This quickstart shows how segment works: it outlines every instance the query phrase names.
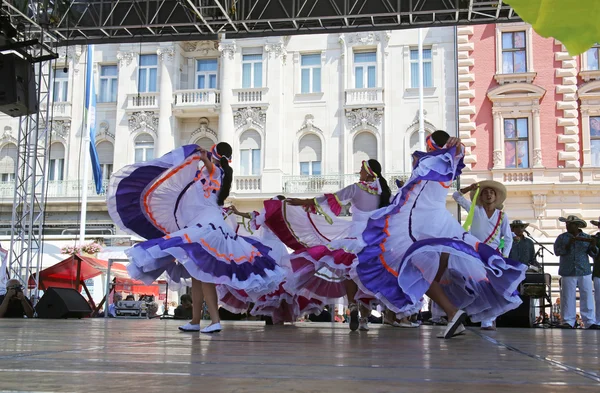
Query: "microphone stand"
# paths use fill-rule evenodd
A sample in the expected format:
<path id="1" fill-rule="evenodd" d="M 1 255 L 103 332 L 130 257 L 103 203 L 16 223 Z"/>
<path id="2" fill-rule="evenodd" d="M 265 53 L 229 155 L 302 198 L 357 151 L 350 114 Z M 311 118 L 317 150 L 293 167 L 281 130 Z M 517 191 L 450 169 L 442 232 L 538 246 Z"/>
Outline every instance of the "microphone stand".
<path id="1" fill-rule="evenodd" d="M 546 288 L 546 296 L 542 299 L 541 303 L 542 321 L 542 325 L 548 324 L 549 328 L 556 324 L 552 322 L 553 318 L 553 314 L 551 296 L 551 287 Z M 524 232 L 530 240 L 532 240 L 539 247 L 535 255 L 536 261 L 539 254 L 541 261 L 541 272 L 544 278 L 544 286 L 546 287 L 545 272 L 545 265 L 544 250 L 554 256 L 555 254 L 550 250 L 531 236 L 531 235 L 528 231 L 524 230 Z M 549 319 L 548 321 L 545 317 L 545 301 L 549 301 L 548 302 L 550 306 Z"/>

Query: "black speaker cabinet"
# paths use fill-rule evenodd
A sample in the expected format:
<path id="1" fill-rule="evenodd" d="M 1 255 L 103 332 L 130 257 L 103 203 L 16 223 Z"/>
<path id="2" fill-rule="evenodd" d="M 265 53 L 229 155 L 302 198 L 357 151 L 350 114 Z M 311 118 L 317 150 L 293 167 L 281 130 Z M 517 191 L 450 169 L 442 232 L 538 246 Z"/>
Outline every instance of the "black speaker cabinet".
<path id="1" fill-rule="evenodd" d="M 520 296 L 523 302 L 519 307 L 504 314 L 498 317 L 496 323 L 498 327 L 511 327 L 528 328 L 532 327 L 535 321 L 535 308 L 531 297 L 527 296 Z"/>
<path id="2" fill-rule="evenodd" d="M 70 288 L 60 288 L 50 287 L 45 292 L 36 307 L 36 311 L 39 318 L 59 319 L 64 318 L 81 318 L 89 316 L 93 310 L 83 296 L 74 289 Z"/>

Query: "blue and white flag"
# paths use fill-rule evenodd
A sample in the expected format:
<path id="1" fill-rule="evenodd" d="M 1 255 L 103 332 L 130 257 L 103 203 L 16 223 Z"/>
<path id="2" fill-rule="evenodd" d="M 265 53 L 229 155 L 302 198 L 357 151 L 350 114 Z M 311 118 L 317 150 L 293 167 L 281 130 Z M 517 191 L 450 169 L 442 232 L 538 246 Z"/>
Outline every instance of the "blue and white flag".
<path id="1" fill-rule="evenodd" d="M 92 170 L 97 194 L 101 194 L 103 192 L 102 171 L 97 152 L 95 143 L 96 137 L 95 123 L 96 97 L 93 71 L 94 49 L 94 45 L 88 45 L 87 52 L 86 83 L 85 113 L 86 127 L 86 132 L 89 132 L 90 144 L 90 155 L 92 166 Z"/>

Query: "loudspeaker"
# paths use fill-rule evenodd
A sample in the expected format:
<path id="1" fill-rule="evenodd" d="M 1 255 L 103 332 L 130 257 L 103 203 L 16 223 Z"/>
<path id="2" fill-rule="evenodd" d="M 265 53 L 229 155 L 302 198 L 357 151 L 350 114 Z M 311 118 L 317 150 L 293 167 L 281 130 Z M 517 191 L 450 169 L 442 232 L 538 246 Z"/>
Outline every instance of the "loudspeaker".
<path id="1" fill-rule="evenodd" d="M 0 86 L 0 111 L 12 117 L 17 117 L 37 113 L 39 108 L 37 101 L 35 79 L 35 73 L 33 65 L 26 60 L 14 54 L 0 55 L 0 73 L 3 77 L 3 82 Z"/>
<path id="2" fill-rule="evenodd" d="M 36 307 L 36 311 L 39 318 L 61 319 L 62 318 L 82 318 L 88 316 L 92 311 L 90 306 L 83 296 L 74 289 L 70 288 L 63 288 L 49 287 L 45 292 Z"/>
<path id="3" fill-rule="evenodd" d="M 528 296 L 520 296 L 523 302 L 519 307 L 504 314 L 497 318 L 496 323 L 497 327 L 515 327 L 528 328 L 533 327 L 535 320 L 535 309 L 532 298 Z"/>

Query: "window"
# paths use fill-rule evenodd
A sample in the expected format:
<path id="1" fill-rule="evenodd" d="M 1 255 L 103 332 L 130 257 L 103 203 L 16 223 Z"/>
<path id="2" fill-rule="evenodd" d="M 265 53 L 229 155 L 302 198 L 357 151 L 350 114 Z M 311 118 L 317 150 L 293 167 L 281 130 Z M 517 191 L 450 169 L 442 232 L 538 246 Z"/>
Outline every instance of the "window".
<path id="1" fill-rule="evenodd" d="M 505 168 L 528 168 L 529 164 L 528 157 L 529 157 L 528 134 L 528 118 L 521 118 L 517 119 L 504 119 L 504 132 Z"/>
<path id="2" fill-rule="evenodd" d="M 154 159 L 154 140 L 152 136 L 144 133 L 137 136 L 135 140 L 135 156 L 134 158 L 136 163 L 148 161 Z"/>
<path id="3" fill-rule="evenodd" d="M 376 52 L 363 52 L 361 53 L 354 53 L 355 77 L 355 88 L 359 89 L 362 88 L 372 88 L 376 87 L 376 73 L 377 61 Z"/>
<path id="4" fill-rule="evenodd" d="M 215 143 L 213 140 L 207 137 L 202 137 L 195 141 L 195 144 L 206 150 L 210 150 L 213 146 Z"/>
<path id="5" fill-rule="evenodd" d="M 217 59 L 201 59 L 197 61 L 196 76 L 196 89 L 217 89 L 217 74 L 218 66 Z"/>
<path id="6" fill-rule="evenodd" d="M 54 69 L 53 102 L 68 102 L 68 68 L 65 73 L 65 69 L 60 69 L 56 68 L 58 69 Z"/>
<path id="7" fill-rule="evenodd" d="M 118 69 L 116 65 L 107 65 L 101 66 L 100 73 L 100 93 L 99 102 L 116 102 L 117 100 Z"/>
<path id="8" fill-rule="evenodd" d="M 353 144 L 353 152 L 354 172 L 359 173 L 362 166 L 362 161 L 370 159 L 377 159 L 377 140 L 375 136 L 369 132 L 360 132 L 355 138 Z"/>
<path id="9" fill-rule="evenodd" d="M 598 57 L 600 49 L 600 46 L 596 45 L 588 50 L 586 53 L 586 70 L 591 71 L 596 70 L 600 70 L 599 60 Z"/>
<path id="10" fill-rule="evenodd" d="M 525 31 L 518 31 L 514 32 L 502 32 L 502 71 L 504 74 L 519 73 L 523 73 L 527 72 L 526 44 Z"/>
<path id="11" fill-rule="evenodd" d="M 241 135 L 240 142 L 240 172 L 242 176 L 260 175 L 261 171 L 261 138 L 257 131 L 252 130 L 248 130 Z"/>
<path id="12" fill-rule="evenodd" d="M 15 180 L 15 174 L 17 169 L 16 165 L 17 159 L 17 147 L 14 143 L 10 143 L 3 146 L 0 150 L 0 182 L 11 182 Z"/>
<path id="13" fill-rule="evenodd" d="M 103 180 L 108 180 L 112 174 L 113 170 L 114 152 L 114 147 L 112 143 L 107 141 L 103 141 L 98 143 L 96 147 L 98 154 L 99 162 L 101 166 Z"/>
<path id="14" fill-rule="evenodd" d="M 317 93 L 321 92 L 321 54 L 313 54 L 309 55 L 301 55 L 301 94 L 313 93 Z"/>
<path id="15" fill-rule="evenodd" d="M 140 55 L 139 60 L 140 63 L 139 66 L 138 88 L 140 93 L 151 92 L 157 92 L 157 70 L 158 60 L 157 55 L 153 54 L 149 54 L 147 55 Z"/>
<path id="16" fill-rule="evenodd" d="M 591 165 L 595 167 L 600 167 L 600 116 L 590 117 L 590 141 L 591 161 Z"/>
<path id="17" fill-rule="evenodd" d="M 432 49 L 423 49 L 423 87 L 428 88 L 433 86 L 432 63 Z M 411 49 L 410 52 L 411 76 L 411 88 L 419 88 L 419 69 L 418 54 L 418 50 Z"/>
<path id="18" fill-rule="evenodd" d="M 322 147 L 321 140 L 316 134 L 307 134 L 300 139 L 299 144 L 299 153 L 300 175 L 312 175 L 317 176 L 322 174 Z"/>
<path id="19" fill-rule="evenodd" d="M 244 54 L 242 61 L 242 88 L 258 88 L 262 87 L 262 54 Z"/>
<path id="20" fill-rule="evenodd" d="M 60 181 L 64 180 L 64 172 L 65 150 L 65 146 L 61 143 L 53 143 L 50 147 L 50 153 L 48 171 L 48 181 Z"/>

